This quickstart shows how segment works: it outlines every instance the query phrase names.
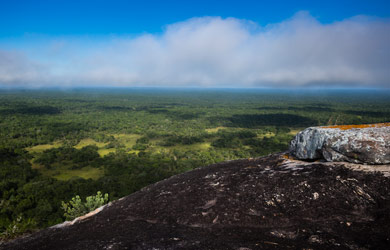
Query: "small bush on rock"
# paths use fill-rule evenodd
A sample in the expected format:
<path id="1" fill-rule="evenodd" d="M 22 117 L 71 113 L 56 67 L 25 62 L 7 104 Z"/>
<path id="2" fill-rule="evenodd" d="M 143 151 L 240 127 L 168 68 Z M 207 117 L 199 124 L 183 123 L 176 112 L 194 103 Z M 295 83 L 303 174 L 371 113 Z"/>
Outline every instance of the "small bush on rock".
<path id="1" fill-rule="evenodd" d="M 62 201 L 62 208 L 65 212 L 64 215 L 66 218 L 66 220 L 72 220 L 76 218 L 86 214 L 108 203 L 109 198 L 107 193 L 106 193 L 103 198 L 102 192 L 98 191 L 96 196 L 90 196 L 86 197 L 86 201 L 82 203 L 81 197 L 77 195 L 70 200 L 70 201 L 66 203 Z"/>

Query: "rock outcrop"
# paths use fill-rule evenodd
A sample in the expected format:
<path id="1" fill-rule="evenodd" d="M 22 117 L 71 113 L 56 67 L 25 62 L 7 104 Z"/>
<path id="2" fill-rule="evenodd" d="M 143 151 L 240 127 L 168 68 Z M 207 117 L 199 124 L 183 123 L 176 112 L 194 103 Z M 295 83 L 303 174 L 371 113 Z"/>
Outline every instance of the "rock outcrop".
<path id="1" fill-rule="evenodd" d="M 374 172 L 360 164 L 329 162 L 310 162 L 293 160 L 282 154 L 274 154 L 266 157 L 226 162 L 197 169 L 165 180 L 149 186 L 138 192 L 113 202 L 96 214 L 78 219 L 72 223 L 65 223 L 7 243 L 0 244 L 0 249 L 31 250 L 40 250 L 139 249 L 323 249 L 390 249 L 390 178 L 385 176 L 390 174 L 390 165 L 379 166 L 383 173 Z"/>
<path id="2" fill-rule="evenodd" d="M 345 161 L 354 163 L 375 164 L 390 164 L 390 123 L 380 123 L 382 124 L 333 126 L 323 127 L 311 127 L 299 132 L 290 144 L 290 154 L 298 159 L 305 160 L 311 160 L 324 159 L 331 162 L 338 162 Z"/>

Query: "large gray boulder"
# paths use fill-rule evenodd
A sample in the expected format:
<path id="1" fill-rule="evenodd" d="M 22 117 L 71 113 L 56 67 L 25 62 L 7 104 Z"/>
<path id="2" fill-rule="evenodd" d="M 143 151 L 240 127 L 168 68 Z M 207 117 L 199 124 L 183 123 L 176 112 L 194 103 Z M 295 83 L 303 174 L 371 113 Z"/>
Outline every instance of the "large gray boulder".
<path id="1" fill-rule="evenodd" d="M 290 155 L 302 160 L 311 160 L 324 159 L 331 162 L 340 161 L 345 161 L 354 163 L 373 164 L 390 164 L 390 123 L 380 123 L 382 124 L 358 125 L 330 126 L 328 127 L 310 127 L 298 133 L 290 144 Z"/>

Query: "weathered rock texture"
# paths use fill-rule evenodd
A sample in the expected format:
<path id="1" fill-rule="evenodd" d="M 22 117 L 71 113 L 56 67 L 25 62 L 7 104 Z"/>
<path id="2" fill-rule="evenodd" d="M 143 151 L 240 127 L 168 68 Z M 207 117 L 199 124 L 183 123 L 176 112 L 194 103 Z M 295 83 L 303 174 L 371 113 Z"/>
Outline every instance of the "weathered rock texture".
<path id="1" fill-rule="evenodd" d="M 291 160 L 281 154 L 261 158 L 232 161 L 200 168 L 162 181 L 114 202 L 95 215 L 84 217 L 72 223 L 62 224 L 14 241 L 0 245 L 0 249 L 31 250 L 48 250 L 147 249 L 233 249 L 237 250 L 264 249 L 390 249 L 390 178 L 376 172 L 354 170 L 356 166 L 360 169 L 363 165 L 348 163 L 320 162 L 308 162 Z M 388 165 L 381 165 L 383 173 L 390 173 Z"/>
<path id="2" fill-rule="evenodd" d="M 332 126 L 326 127 L 311 127 L 299 132 L 290 144 L 290 154 L 295 157 L 302 160 L 310 160 L 325 159 L 326 161 L 335 162 L 345 161 L 354 163 L 377 164 L 386 164 L 390 163 L 390 123 L 380 123 L 382 124 L 360 125 Z"/>

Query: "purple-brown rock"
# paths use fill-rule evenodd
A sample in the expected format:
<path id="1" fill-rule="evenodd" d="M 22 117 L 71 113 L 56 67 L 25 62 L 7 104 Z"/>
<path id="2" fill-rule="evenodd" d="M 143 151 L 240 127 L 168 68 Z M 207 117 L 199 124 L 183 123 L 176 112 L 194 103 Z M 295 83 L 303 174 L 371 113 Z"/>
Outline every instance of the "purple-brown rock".
<path id="1" fill-rule="evenodd" d="M 334 250 L 390 249 L 390 165 L 374 166 L 340 162 L 309 162 L 290 159 L 284 154 L 274 154 L 266 157 L 225 162 L 201 168 L 178 175 L 152 185 L 114 202 L 90 214 L 9 242 L 0 242 L 0 250 L 94 250 L 101 249 L 120 250 L 125 249 L 148 250 L 154 249 L 169 250 L 186 250 L 211 249 L 215 250 L 298 249 Z"/>

